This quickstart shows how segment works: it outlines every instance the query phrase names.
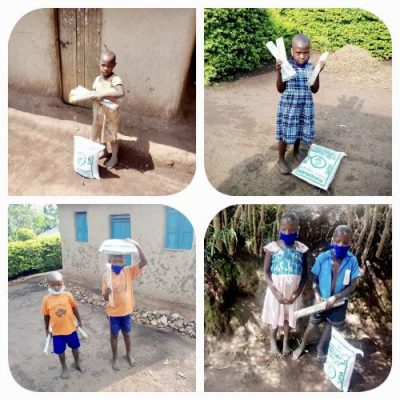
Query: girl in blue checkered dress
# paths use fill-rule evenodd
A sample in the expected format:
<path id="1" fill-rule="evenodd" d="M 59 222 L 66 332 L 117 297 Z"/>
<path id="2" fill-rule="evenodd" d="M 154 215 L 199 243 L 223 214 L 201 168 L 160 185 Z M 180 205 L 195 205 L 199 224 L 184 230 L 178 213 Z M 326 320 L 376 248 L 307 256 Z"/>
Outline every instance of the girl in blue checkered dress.
<path id="1" fill-rule="evenodd" d="M 278 92 L 282 93 L 278 106 L 276 125 L 276 138 L 279 142 L 279 157 L 277 165 L 279 170 L 282 174 L 289 174 L 291 170 L 285 159 L 285 155 L 288 144 L 293 144 L 293 158 L 297 164 L 301 161 L 299 153 L 300 141 L 307 143 L 312 143 L 315 139 L 315 123 L 314 106 L 312 93 L 317 93 L 319 89 L 319 76 L 311 87 L 308 86 L 307 82 L 313 70 L 313 65 L 309 62 L 310 54 L 310 40 L 306 35 L 299 34 L 294 36 L 292 40 L 291 53 L 292 56 L 289 62 L 296 72 L 296 76 L 288 81 L 283 82 L 281 72 L 282 61 L 276 60 L 277 78 L 276 84 Z M 324 67 L 325 63 L 321 61 L 321 71 Z"/>

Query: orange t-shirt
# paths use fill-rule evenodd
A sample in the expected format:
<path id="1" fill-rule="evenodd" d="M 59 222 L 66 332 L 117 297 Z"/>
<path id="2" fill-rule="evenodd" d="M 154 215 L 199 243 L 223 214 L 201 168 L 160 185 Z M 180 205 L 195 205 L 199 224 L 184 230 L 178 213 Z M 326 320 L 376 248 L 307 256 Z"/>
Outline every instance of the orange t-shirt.
<path id="1" fill-rule="evenodd" d="M 50 316 L 50 325 L 53 335 L 68 335 L 76 330 L 75 317 L 72 309 L 77 307 L 77 303 L 74 299 L 72 294 L 68 292 L 65 292 L 58 295 L 53 295 L 49 294 L 42 299 L 41 314 L 45 316 Z"/>
<path id="2" fill-rule="evenodd" d="M 112 276 L 111 281 L 112 291 L 114 306 L 107 305 L 106 310 L 108 316 L 125 316 L 131 313 L 135 305 L 135 301 L 133 291 L 133 279 L 138 276 L 141 272 L 138 264 L 134 266 L 125 268 L 118 274 L 112 272 L 111 275 Z M 102 287 L 103 294 L 107 286 L 106 273 L 103 276 Z"/>

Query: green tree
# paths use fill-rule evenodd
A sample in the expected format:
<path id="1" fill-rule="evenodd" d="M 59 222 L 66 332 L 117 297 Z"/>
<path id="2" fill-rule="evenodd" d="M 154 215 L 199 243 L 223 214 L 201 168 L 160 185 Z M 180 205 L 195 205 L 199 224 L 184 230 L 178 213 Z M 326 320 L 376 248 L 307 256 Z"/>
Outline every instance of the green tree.
<path id="1" fill-rule="evenodd" d="M 36 236 L 35 232 L 32 229 L 28 228 L 20 228 L 16 230 L 16 232 L 15 237 L 16 241 L 25 241 L 30 240 L 35 238 Z"/>
<path id="2" fill-rule="evenodd" d="M 46 205 L 41 208 L 28 204 L 15 204 L 9 205 L 8 212 L 9 210 L 8 227 L 8 236 L 9 240 L 18 240 L 15 233 L 21 228 L 27 228 L 32 230 L 36 235 L 45 231 L 58 225 L 57 207 L 54 205 Z"/>

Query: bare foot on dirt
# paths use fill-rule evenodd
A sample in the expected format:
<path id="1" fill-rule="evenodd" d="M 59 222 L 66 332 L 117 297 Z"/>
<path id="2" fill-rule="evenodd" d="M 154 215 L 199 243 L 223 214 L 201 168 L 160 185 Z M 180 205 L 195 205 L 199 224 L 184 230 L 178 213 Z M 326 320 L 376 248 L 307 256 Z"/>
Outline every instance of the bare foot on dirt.
<path id="1" fill-rule="evenodd" d="M 291 170 L 289 166 L 288 165 L 285 160 L 278 160 L 277 164 L 276 164 L 278 169 L 280 173 L 285 175 L 290 174 Z"/>
<path id="2" fill-rule="evenodd" d="M 291 350 L 289 346 L 287 346 L 289 345 L 284 343 L 283 346 L 282 352 L 283 356 L 288 356 L 291 352 Z"/>
<path id="3" fill-rule="evenodd" d="M 276 341 L 271 341 L 270 346 L 270 353 L 275 356 L 279 355 L 279 352 L 278 347 Z"/>
<path id="4" fill-rule="evenodd" d="M 63 367 L 62 369 L 61 378 L 64 379 L 69 379 L 70 377 L 69 371 L 68 371 L 67 367 Z"/>
<path id="5" fill-rule="evenodd" d="M 82 373 L 84 373 L 84 371 L 81 366 L 80 363 L 76 363 L 75 361 L 74 365 L 75 369 L 81 372 Z"/>
<path id="6" fill-rule="evenodd" d="M 293 159 L 293 160 L 296 166 L 298 166 L 303 160 L 303 156 L 302 158 L 299 152 L 294 152 L 292 153 Z"/>
<path id="7" fill-rule="evenodd" d="M 129 354 L 127 354 L 127 359 L 130 366 L 132 367 L 136 365 L 136 360 Z"/>
<path id="8" fill-rule="evenodd" d="M 327 356 L 322 352 L 317 350 L 317 361 L 321 363 L 325 363 L 325 362 L 327 358 Z"/>
<path id="9" fill-rule="evenodd" d="M 120 370 L 120 367 L 119 362 L 117 358 L 116 358 L 112 360 L 112 366 L 113 370 L 118 371 Z"/>
<path id="10" fill-rule="evenodd" d="M 105 163 L 105 167 L 108 169 L 112 169 L 113 168 L 117 165 L 118 161 L 118 159 L 112 157 L 110 160 Z"/>
<path id="11" fill-rule="evenodd" d="M 296 349 L 293 353 L 293 357 L 292 355 L 293 360 L 298 360 L 303 353 L 304 351 L 304 346 L 300 345 L 300 347 Z"/>

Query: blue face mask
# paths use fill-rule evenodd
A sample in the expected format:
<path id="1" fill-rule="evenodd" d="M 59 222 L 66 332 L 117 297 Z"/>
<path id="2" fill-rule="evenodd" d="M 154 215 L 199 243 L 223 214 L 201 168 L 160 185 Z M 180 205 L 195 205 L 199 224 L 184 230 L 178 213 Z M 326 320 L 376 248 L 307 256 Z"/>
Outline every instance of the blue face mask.
<path id="1" fill-rule="evenodd" d="M 65 286 L 61 286 L 63 287 L 59 290 L 61 291 L 56 291 L 53 289 L 49 287 L 48 290 L 49 294 L 54 295 L 59 295 L 63 293 L 64 293 L 65 289 Z"/>
<path id="2" fill-rule="evenodd" d="M 350 248 L 350 246 L 341 246 L 331 243 L 330 246 L 331 249 L 334 250 L 336 258 L 341 259 L 345 258 Z"/>
<path id="3" fill-rule="evenodd" d="M 280 239 L 287 245 L 293 245 L 297 238 L 298 234 L 297 232 L 292 233 L 290 234 L 286 234 L 280 231 Z"/>
<path id="4" fill-rule="evenodd" d="M 112 271 L 118 275 L 122 270 L 123 270 L 124 266 L 112 265 Z"/>

